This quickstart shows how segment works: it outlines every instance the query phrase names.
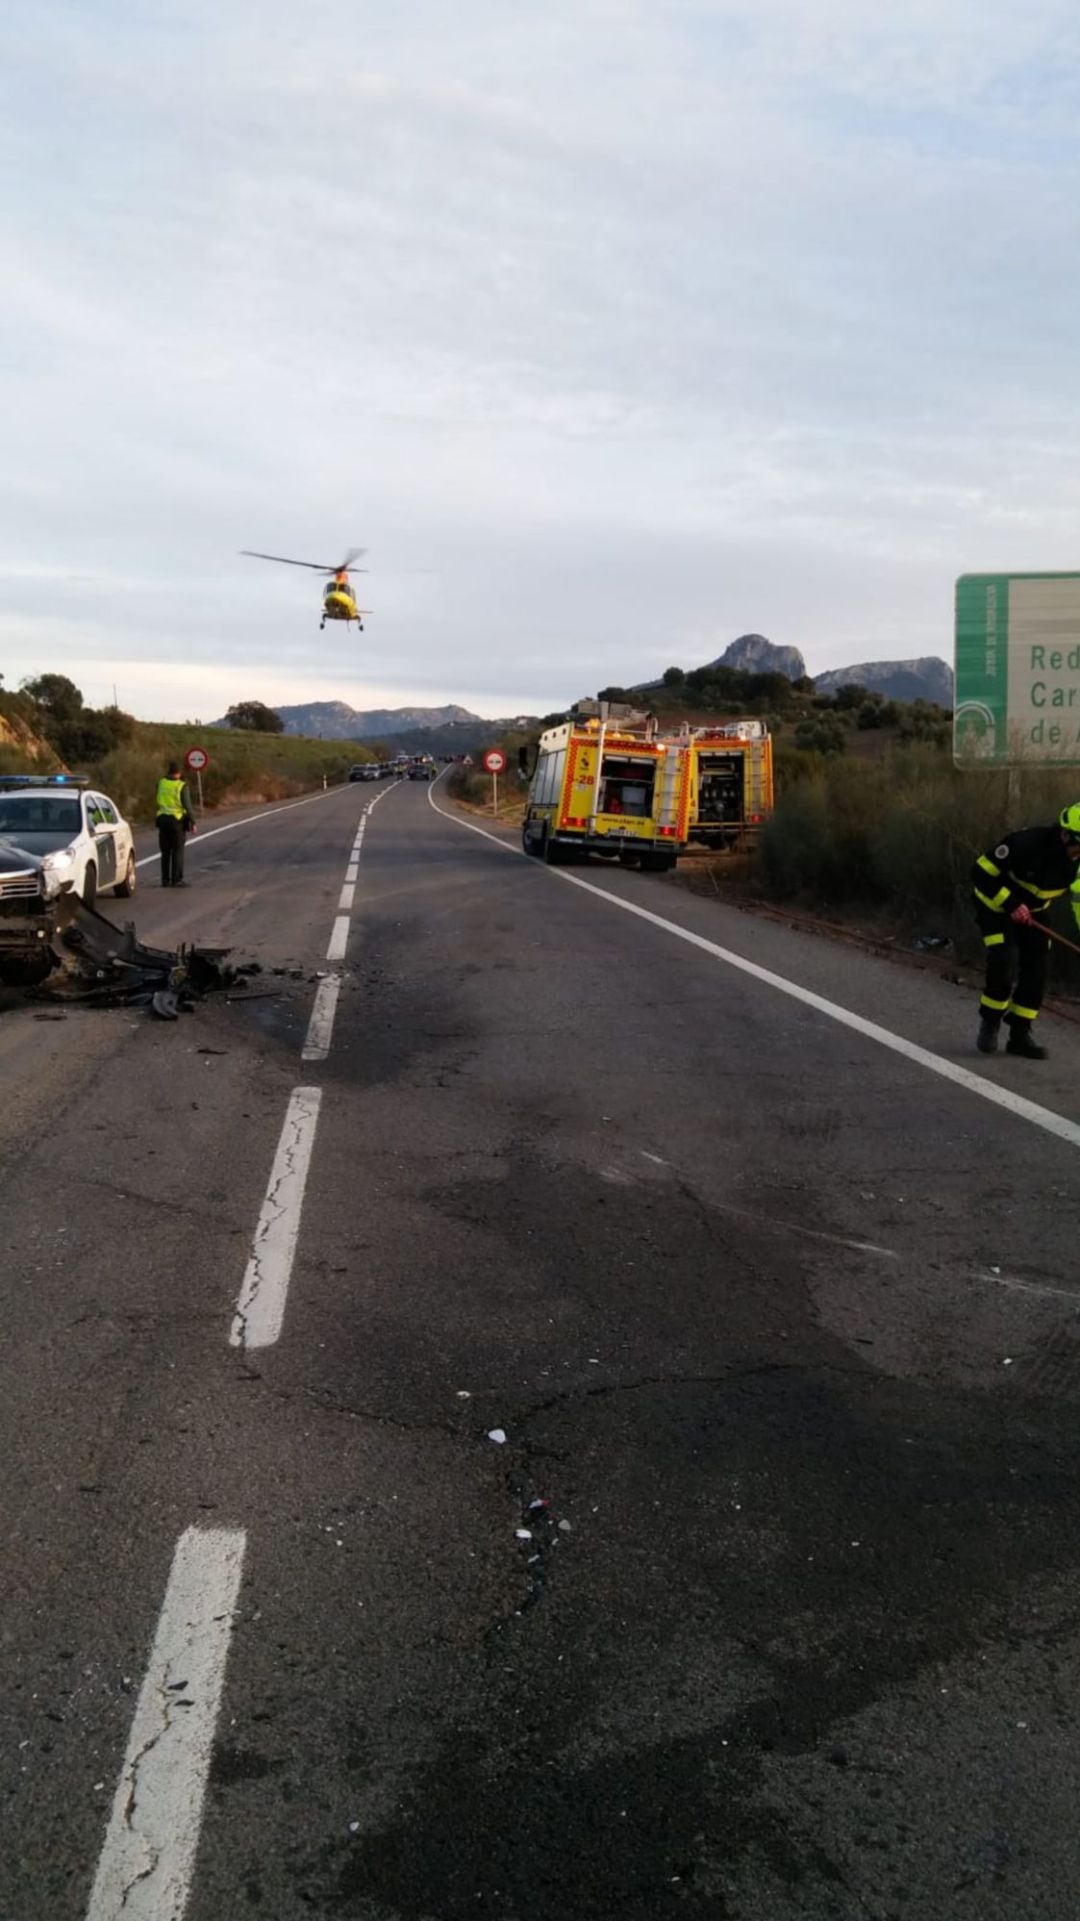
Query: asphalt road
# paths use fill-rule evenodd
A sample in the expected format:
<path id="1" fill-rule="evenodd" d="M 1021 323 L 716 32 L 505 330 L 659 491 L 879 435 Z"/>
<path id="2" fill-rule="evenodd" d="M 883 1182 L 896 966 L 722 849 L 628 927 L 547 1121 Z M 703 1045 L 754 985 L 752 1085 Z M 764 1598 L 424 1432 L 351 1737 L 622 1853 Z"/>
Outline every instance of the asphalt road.
<path id="1" fill-rule="evenodd" d="M 264 964 L 249 1001 L 211 1002 L 174 1027 L 136 1013 L 0 1014 L 3 1344 L 0 1348 L 0 1917 L 5 1921 L 362 1917 L 364 1921 L 640 1921 L 670 1914 L 719 1921 L 1073 1921 L 1080 1909 L 1078 1536 L 1077 1039 L 1055 1026 L 1046 1067 L 974 1055 L 970 995 L 619 869 L 544 870 L 406 786 L 338 790 L 193 845 L 184 893 L 161 893 L 144 867 L 135 918 L 149 940 L 221 939 Z"/>

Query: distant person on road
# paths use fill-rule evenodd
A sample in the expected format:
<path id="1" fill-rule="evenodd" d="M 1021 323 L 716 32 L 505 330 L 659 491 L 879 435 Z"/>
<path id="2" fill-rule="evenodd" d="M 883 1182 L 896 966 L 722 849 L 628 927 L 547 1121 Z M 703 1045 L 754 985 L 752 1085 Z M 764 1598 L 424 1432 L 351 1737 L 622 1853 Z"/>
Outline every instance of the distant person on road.
<path id="1" fill-rule="evenodd" d="M 1080 927 L 1080 803 L 1064 807 L 1056 824 L 1017 830 L 975 861 L 973 873 L 976 915 L 984 941 L 986 969 L 977 1046 L 982 1053 L 995 1053 L 1003 1017 L 1011 1031 L 1005 1052 L 1031 1060 L 1046 1059 L 1047 1050 L 1033 1038 L 1032 1029 L 1043 1001 L 1049 946 L 1044 920 L 1052 901 L 1071 890 L 1074 915 Z"/>
<path id="2" fill-rule="evenodd" d="M 158 781 L 156 795 L 156 816 L 161 862 L 161 884 L 166 887 L 184 885 L 184 857 L 185 835 L 195 827 L 195 818 L 188 787 L 179 762 L 169 761 L 166 775 Z"/>

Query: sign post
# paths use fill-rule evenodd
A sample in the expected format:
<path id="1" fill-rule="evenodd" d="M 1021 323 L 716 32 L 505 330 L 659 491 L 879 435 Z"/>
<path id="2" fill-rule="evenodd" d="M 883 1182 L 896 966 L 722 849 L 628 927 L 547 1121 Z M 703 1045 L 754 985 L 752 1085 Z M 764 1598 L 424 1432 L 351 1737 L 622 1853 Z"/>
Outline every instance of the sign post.
<path id="1" fill-rule="evenodd" d="M 197 747 L 190 747 L 184 755 L 184 766 L 187 771 L 196 775 L 200 816 L 204 811 L 202 773 L 209 765 L 209 755 L 204 749 Z"/>
<path id="2" fill-rule="evenodd" d="M 501 750 L 493 749 L 484 754 L 483 761 L 484 768 L 491 774 L 493 782 L 493 814 L 497 815 L 498 803 L 498 776 L 506 767 L 506 756 Z"/>
<path id="3" fill-rule="evenodd" d="M 1052 763 L 1060 767 L 1080 766 L 1080 572 L 1033 574 L 977 574 L 961 576 L 956 587 L 954 758 L 958 766 L 967 770 Z"/>

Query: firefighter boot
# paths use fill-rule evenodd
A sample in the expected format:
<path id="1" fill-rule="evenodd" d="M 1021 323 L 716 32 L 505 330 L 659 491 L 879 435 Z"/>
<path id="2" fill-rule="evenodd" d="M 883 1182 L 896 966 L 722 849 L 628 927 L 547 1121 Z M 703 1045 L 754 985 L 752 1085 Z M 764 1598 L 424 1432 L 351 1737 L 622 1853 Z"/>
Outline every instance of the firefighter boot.
<path id="1" fill-rule="evenodd" d="M 1031 1060 L 1042 1060 L 1047 1058 L 1047 1050 L 1033 1038 L 1030 1021 L 1013 1020 L 1010 1024 L 1010 1036 L 1006 1045 L 1006 1053 Z"/>
<path id="2" fill-rule="evenodd" d="M 1000 1017 L 994 1017 L 984 1011 L 981 1018 L 976 1043 L 978 1050 L 983 1053 L 988 1054 L 996 1052 L 998 1047 Z"/>

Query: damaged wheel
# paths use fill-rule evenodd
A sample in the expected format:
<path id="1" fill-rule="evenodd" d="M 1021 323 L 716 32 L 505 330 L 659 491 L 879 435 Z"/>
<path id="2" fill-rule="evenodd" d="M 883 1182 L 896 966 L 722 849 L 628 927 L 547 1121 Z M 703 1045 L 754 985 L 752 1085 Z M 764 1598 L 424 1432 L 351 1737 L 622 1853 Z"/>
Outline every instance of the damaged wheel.
<path id="1" fill-rule="evenodd" d="M 88 908 L 92 909 L 95 904 L 97 893 L 97 869 L 95 863 L 89 862 L 86 868 L 84 876 L 82 895 L 83 904 Z"/>

